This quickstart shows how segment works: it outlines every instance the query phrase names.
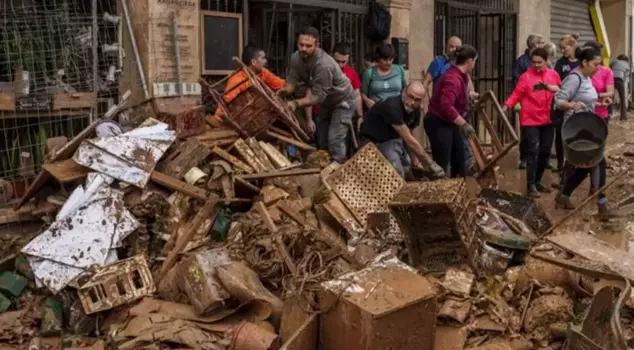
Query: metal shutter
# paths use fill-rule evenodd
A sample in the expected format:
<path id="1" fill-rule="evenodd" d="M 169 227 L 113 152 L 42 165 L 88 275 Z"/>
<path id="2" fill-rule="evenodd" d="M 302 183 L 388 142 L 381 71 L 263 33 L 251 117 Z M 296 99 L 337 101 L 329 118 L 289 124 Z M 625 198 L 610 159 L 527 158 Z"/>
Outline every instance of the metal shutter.
<path id="1" fill-rule="evenodd" d="M 578 44 L 582 44 L 589 40 L 596 40 L 596 38 L 589 12 L 588 1 L 582 0 L 552 0 L 551 5 L 551 34 L 550 32 L 551 41 L 557 44 L 562 35 L 575 33 L 579 34 Z"/>

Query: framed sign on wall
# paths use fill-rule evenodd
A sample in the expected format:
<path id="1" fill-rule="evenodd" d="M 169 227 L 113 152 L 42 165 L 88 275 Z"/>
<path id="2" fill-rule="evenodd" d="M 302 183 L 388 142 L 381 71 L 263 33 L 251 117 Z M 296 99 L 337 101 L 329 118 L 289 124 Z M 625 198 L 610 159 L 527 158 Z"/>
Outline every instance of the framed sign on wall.
<path id="1" fill-rule="evenodd" d="M 237 68 L 233 62 L 232 57 L 241 57 L 243 46 L 243 21 L 242 14 L 210 11 L 201 11 L 201 21 L 200 32 L 201 44 L 201 75 L 226 75 L 230 74 Z"/>

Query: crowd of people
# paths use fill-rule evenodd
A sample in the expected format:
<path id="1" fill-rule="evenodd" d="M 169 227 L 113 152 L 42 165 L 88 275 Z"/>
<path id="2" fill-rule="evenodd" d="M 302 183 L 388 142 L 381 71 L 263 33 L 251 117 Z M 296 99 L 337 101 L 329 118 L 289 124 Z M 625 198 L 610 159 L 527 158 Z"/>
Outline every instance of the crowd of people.
<path id="1" fill-rule="evenodd" d="M 560 181 L 552 186 L 560 189 L 555 198 L 557 207 L 565 209 L 576 208 L 570 199 L 573 192 L 586 178 L 590 176 L 591 194 L 605 185 L 607 164 L 604 157 L 594 168 L 581 168 L 565 161 L 562 133 L 562 127 L 567 120 L 576 113 L 583 111 L 593 113 L 604 120 L 606 124 L 613 118 L 613 102 L 618 81 L 618 91 L 620 99 L 620 119 L 627 119 L 627 99 L 625 86 L 630 73 L 629 59 L 622 54 L 607 67 L 603 64 L 601 44 L 593 40 L 585 42 L 581 47 L 577 42 L 578 36 L 570 34 L 562 36 L 558 42 L 562 57 L 553 62 L 553 43 L 546 43 L 541 35 L 533 34 L 528 37 L 526 51 L 516 60 L 513 71 L 517 82 L 511 95 L 504 103 L 504 110 L 519 110 L 519 120 L 521 128 L 520 157 L 520 169 L 526 169 L 527 195 L 539 198 L 541 193 L 553 192 L 542 181 L 545 170 L 552 167 L 550 163 L 551 149 L 555 149 L 557 164 L 554 170 L 558 173 Z M 607 205 L 607 200 L 604 193 L 599 193 L 597 202 L 599 214 L 605 218 L 611 215 Z"/>
<path id="2" fill-rule="evenodd" d="M 318 148 L 328 151 L 333 160 L 342 163 L 351 155 L 348 139 L 354 132 L 361 146 L 372 142 L 402 177 L 413 180 L 412 163 L 427 168 L 433 177 L 463 177 L 470 173 L 472 159 L 467 140 L 477 135 L 467 116 L 468 108 L 479 96 L 470 77 L 479 56 L 475 47 L 463 44 L 460 38 L 452 37 L 447 40 L 444 54 L 435 58 L 426 71 L 422 82 L 408 82 L 405 69 L 394 62 L 394 49 L 389 43 L 380 44 L 372 55 L 364 57 L 364 71 L 359 75 L 349 64 L 351 47 L 343 43 L 337 44 L 329 55 L 320 46 L 319 30 L 309 27 L 300 32 L 297 39 L 297 51 L 291 56 L 287 80 L 279 78 L 265 68 L 266 58 L 264 50 L 249 45 L 243 52 L 243 63 L 261 77 L 262 81 L 286 99 L 290 110 L 303 110 L 308 130 L 313 133 Z M 565 35 L 559 39 L 560 58 L 556 60 L 557 46 L 553 43 L 546 43 L 541 35 L 533 34 L 528 37 L 526 51 L 514 62 L 513 73 L 516 83 L 513 91 L 503 104 L 503 111 L 518 113 L 521 133 L 520 152 L 520 168 L 526 170 L 526 194 L 534 198 L 553 191 L 542 182 L 546 169 L 553 168 L 550 164 L 551 150 L 555 150 L 560 181 L 552 186 L 560 189 L 555 200 L 559 208 L 574 209 L 570 195 L 586 177 L 590 176 L 593 192 L 604 186 L 606 179 L 606 163 L 604 159 L 593 169 L 578 168 L 565 161 L 561 131 L 564 121 L 578 111 L 591 111 L 608 122 L 612 118 L 615 90 L 621 95 L 621 119 L 627 118 L 627 99 L 625 95 L 630 66 L 628 58 L 622 54 L 608 68 L 602 64 L 600 43 L 591 40 L 579 47 L 576 35 Z M 227 83 L 226 89 L 239 92 L 224 95 L 227 103 L 246 87 L 244 80 L 234 75 Z M 432 155 L 428 154 L 411 131 L 422 123 L 429 141 Z M 609 215 L 605 195 L 600 193 L 598 203 L 600 215 Z"/>

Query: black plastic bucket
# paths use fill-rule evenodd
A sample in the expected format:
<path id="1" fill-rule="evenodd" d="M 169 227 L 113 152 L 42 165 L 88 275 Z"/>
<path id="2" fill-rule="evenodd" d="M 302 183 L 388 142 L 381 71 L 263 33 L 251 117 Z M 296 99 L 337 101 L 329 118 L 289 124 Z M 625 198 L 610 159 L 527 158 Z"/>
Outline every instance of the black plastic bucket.
<path id="1" fill-rule="evenodd" d="M 607 122 L 593 112 L 580 112 L 572 115 L 564 121 L 561 132 L 562 136 L 565 159 L 577 168 L 591 168 L 597 165 L 604 157 L 605 147 L 608 131 Z"/>

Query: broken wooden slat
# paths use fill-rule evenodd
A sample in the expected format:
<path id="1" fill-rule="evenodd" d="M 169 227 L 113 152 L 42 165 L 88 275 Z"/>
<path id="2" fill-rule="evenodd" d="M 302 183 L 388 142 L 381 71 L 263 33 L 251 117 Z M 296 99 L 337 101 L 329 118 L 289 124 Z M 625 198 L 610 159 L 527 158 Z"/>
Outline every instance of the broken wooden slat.
<path id="1" fill-rule="evenodd" d="M 219 200 L 218 196 L 212 193 L 207 199 L 203 208 L 199 211 L 191 222 L 187 230 L 177 241 L 173 249 L 171 250 L 163 264 L 156 283 L 157 286 L 166 273 L 174 265 L 179 254 L 187 245 L 196 233 L 205 220 L 211 218 L 212 222 L 212 226 L 218 212 L 216 206 Z"/>
<path id="2" fill-rule="evenodd" d="M 254 192 L 255 193 L 260 193 L 261 189 L 258 187 L 238 177 L 235 177 L 234 179 L 236 183 Z"/>
<path id="3" fill-rule="evenodd" d="M 202 189 L 179 180 L 157 171 L 153 171 L 151 175 L 151 180 L 156 183 L 169 188 L 176 191 L 186 194 L 188 196 L 201 200 L 206 200 L 209 196 L 208 192 Z"/>
<path id="4" fill-rule="evenodd" d="M 314 168 L 312 169 L 300 169 L 284 171 L 268 172 L 270 173 L 252 174 L 241 175 L 236 176 L 244 180 L 257 180 L 270 178 L 283 177 L 289 177 L 301 175 L 315 174 L 319 174 L 321 171 L 321 169 Z"/>
<path id="5" fill-rule="evenodd" d="M 71 158 L 64 160 L 46 164 L 42 166 L 44 170 L 48 172 L 51 176 L 61 183 L 66 183 L 85 178 L 91 170 L 88 168 L 78 164 Z"/>
<path id="6" fill-rule="evenodd" d="M 254 138 L 250 138 L 246 140 L 248 145 L 255 154 L 258 159 L 264 167 L 265 167 L 266 171 L 273 171 L 276 169 L 272 163 L 264 150 L 260 144 Z"/>
<path id="7" fill-rule="evenodd" d="M 239 155 L 245 160 L 248 165 L 254 169 L 257 173 L 264 172 L 268 170 L 264 164 L 258 159 L 255 153 L 246 143 L 243 139 L 238 139 L 233 145 Z"/>
<path id="8" fill-rule="evenodd" d="M 228 139 L 215 140 L 211 141 L 207 140 L 203 140 L 200 142 L 209 148 L 212 149 L 215 147 L 222 147 L 232 145 L 239 138 L 226 138 Z"/>
<path id="9" fill-rule="evenodd" d="M 166 175 L 171 176 L 177 179 L 181 179 L 190 169 L 197 166 L 208 157 L 211 152 L 208 147 L 204 145 L 198 140 L 194 138 L 190 138 L 178 147 L 177 150 L 170 154 L 169 156 L 165 161 L 166 165 L 164 171 Z"/>
<path id="10" fill-rule="evenodd" d="M 260 216 L 268 230 L 270 231 L 273 237 L 280 254 L 284 260 L 288 268 L 292 275 L 296 277 L 298 274 L 297 269 L 285 245 L 279 232 L 263 202 L 258 202 L 254 205 L 256 210 L 260 215 Z"/>
<path id="11" fill-rule="evenodd" d="M 266 134 L 271 137 L 294 146 L 300 149 L 308 151 L 316 151 L 317 149 L 305 143 L 289 137 L 282 135 L 271 130 L 267 130 Z"/>
<path id="12" fill-rule="evenodd" d="M 275 166 L 278 169 L 290 166 L 291 162 L 274 147 L 271 144 L 260 141 L 259 144 Z"/>
<path id="13" fill-rule="evenodd" d="M 227 161 L 248 174 L 250 174 L 254 173 L 254 169 L 252 168 L 248 165 L 238 159 L 227 152 L 223 150 L 218 147 L 213 147 L 212 152 Z"/>
<path id="14" fill-rule="evenodd" d="M 227 128 L 214 128 L 209 130 L 208 130 L 201 134 L 193 137 L 203 142 L 206 141 L 214 141 L 231 138 L 238 138 L 239 134 L 235 131 L 231 129 Z"/>

